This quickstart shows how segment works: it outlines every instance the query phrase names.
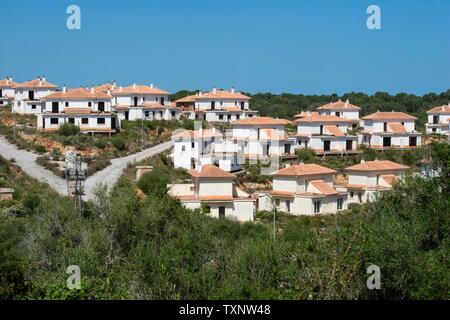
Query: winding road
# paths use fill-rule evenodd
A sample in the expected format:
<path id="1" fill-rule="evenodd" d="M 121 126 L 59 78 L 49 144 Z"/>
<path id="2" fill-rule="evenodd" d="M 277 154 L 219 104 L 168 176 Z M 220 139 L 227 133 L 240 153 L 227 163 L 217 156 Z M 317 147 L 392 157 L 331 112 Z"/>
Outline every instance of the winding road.
<path id="1" fill-rule="evenodd" d="M 18 149 L 15 145 L 10 143 L 2 136 L 0 136 L 0 155 L 4 158 L 10 161 L 14 159 L 16 165 L 23 171 L 31 177 L 41 182 L 47 183 L 50 187 L 63 196 L 67 196 L 67 185 L 65 180 L 59 177 L 50 171 L 37 164 L 36 160 L 39 156 L 25 150 Z M 90 200 L 95 198 L 93 192 L 97 184 L 106 184 L 109 190 L 114 186 L 126 168 L 130 163 L 138 162 L 156 155 L 170 149 L 173 145 L 172 141 L 166 142 L 125 157 L 112 159 L 110 165 L 102 170 L 87 178 L 85 185 L 85 200 Z"/>

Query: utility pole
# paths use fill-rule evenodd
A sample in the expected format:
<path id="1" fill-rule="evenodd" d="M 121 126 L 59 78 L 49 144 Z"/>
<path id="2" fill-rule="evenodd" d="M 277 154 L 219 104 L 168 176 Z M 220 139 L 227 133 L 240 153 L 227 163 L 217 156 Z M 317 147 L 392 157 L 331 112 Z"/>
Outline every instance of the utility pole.
<path id="1" fill-rule="evenodd" d="M 144 149 L 144 111 L 142 108 L 141 123 L 141 151 L 145 150 Z"/>
<path id="2" fill-rule="evenodd" d="M 16 142 L 16 119 L 14 107 L 12 105 L 11 109 L 12 107 L 13 117 L 14 126 L 13 129 L 13 139 L 15 144 Z"/>
<path id="3" fill-rule="evenodd" d="M 81 216 L 82 212 L 82 197 L 84 194 L 84 183 L 86 179 L 87 165 L 82 161 L 81 157 L 77 156 L 75 152 L 67 152 L 66 155 L 66 168 L 65 172 L 68 191 L 69 195 L 74 197 L 74 201 L 77 208 L 80 216 Z"/>

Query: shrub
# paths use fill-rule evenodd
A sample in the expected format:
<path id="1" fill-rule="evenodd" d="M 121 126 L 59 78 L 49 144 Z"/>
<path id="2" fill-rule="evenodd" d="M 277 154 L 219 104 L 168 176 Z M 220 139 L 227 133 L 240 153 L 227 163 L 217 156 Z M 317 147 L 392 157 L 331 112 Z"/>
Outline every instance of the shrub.
<path id="1" fill-rule="evenodd" d="M 142 191 L 148 195 L 151 194 L 158 194 L 162 195 L 167 193 L 167 183 L 169 182 L 169 178 L 166 172 L 157 168 L 143 175 L 138 182 L 138 186 Z"/>
<path id="2" fill-rule="evenodd" d="M 126 145 L 124 139 L 122 137 L 118 136 L 117 136 L 112 139 L 112 145 L 118 150 L 122 151 L 126 149 Z"/>
<path id="3" fill-rule="evenodd" d="M 59 133 L 64 136 L 74 136 L 80 132 L 80 128 L 77 126 L 71 123 L 65 123 L 59 126 Z"/>
<path id="4" fill-rule="evenodd" d="M 34 148 L 35 151 L 40 154 L 45 153 L 47 151 L 45 147 L 41 145 L 36 145 Z"/>
<path id="5" fill-rule="evenodd" d="M 105 141 L 101 140 L 97 140 L 94 142 L 94 146 L 97 148 L 101 149 L 105 149 L 107 147 L 107 143 Z"/>
<path id="6" fill-rule="evenodd" d="M 39 206 L 41 201 L 40 197 L 37 194 L 33 193 L 28 193 L 23 197 L 22 202 L 23 207 L 29 212 L 31 212 Z"/>
<path id="7" fill-rule="evenodd" d="M 314 150 L 308 149 L 300 149 L 298 150 L 297 151 L 297 157 L 300 162 L 309 163 L 314 163 L 315 161 L 315 155 L 316 157 Z"/>

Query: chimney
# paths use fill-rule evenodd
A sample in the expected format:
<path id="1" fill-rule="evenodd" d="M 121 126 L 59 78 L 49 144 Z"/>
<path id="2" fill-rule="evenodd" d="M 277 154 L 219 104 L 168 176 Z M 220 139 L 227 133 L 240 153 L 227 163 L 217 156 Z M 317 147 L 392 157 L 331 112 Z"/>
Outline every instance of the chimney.
<path id="1" fill-rule="evenodd" d="M 286 163 L 285 166 L 285 168 L 287 168 L 291 166 L 291 164 L 290 163 Z"/>
<path id="2" fill-rule="evenodd" d="M 107 95 L 111 95 L 111 90 L 107 90 Z"/>
<path id="3" fill-rule="evenodd" d="M 345 107 L 347 107 L 349 103 L 349 99 L 347 99 L 345 103 Z"/>
<path id="4" fill-rule="evenodd" d="M 153 89 L 154 87 L 153 82 L 151 85 L 150 83 L 150 88 Z"/>
<path id="5" fill-rule="evenodd" d="M 119 92 L 122 92 L 122 86 L 119 87 Z"/>
<path id="6" fill-rule="evenodd" d="M 68 92 L 67 91 L 66 85 L 63 85 L 62 92 L 64 93 Z"/>
<path id="7" fill-rule="evenodd" d="M 365 163 L 365 160 L 363 159 L 362 158 L 360 162 L 361 164 Z"/>
<path id="8" fill-rule="evenodd" d="M 117 85 L 115 79 L 112 84 L 112 89 L 114 90 L 116 86 Z"/>
<path id="9" fill-rule="evenodd" d="M 380 160 L 377 158 L 376 157 L 374 161 L 378 162 Z"/>
<path id="10" fill-rule="evenodd" d="M 39 86 L 42 86 L 43 80 L 42 79 L 44 78 L 40 77 L 39 80 Z"/>
<path id="11" fill-rule="evenodd" d="M 136 83 L 134 83 L 133 86 L 134 90 L 136 87 Z"/>
<path id="12" fill-rule="evenodd" d="M 203 94 L 203 92 L 201 91 L 199 91 L 199 95 L 202 96 Z"/>
<path id="13" fill-rule="evenodd" d="M 299 165 L 304 165 L 304 162 L 302 160 L 300 163 L 299 161 Z"/>
<path id="14" fill-rule="evenodd" d="M 235 94 L 233 93 L 235 93 L 235 88 L 233 86 L 231 89 L 231 93 Z"/>
<path id="15" fill-rule="evenodd" d="M 45 82 L 46 80 L 45 76 L 42 76 L 41 80 L 43 81 L 41 82 Z"/>
<path id="16" fill-rule="evenodd" d="M 214 95 L 215 94 L 217 93 L 217 88 L 215 87 L 214 86 L 212 91 Z"/>
<path id="17" fill-rule="evenodd" d="M 90 90 L 91 94 L 94 94 L 95 93 L 95 89 L 93 85 Z"/>
<path id="18" fill-rule="evenodd" d="M 8 79 L 8 84 L 12 82 L 13 81 L 13 77 L 11 76 L 10 76 L 6 79 Z"/>

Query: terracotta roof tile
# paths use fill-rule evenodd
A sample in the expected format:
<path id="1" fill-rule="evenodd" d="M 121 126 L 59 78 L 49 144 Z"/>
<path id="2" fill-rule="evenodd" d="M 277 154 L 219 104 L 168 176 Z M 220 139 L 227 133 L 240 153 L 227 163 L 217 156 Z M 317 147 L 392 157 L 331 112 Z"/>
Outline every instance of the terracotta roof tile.
<path id="1" fill-rule="evenodd" d="M 380 178 L 382 179 L 390 185 L 393 186 L 393 185 L 398 179 L 399 178 L 395 175 L 391 174 L 392 175 L 381 175 Z"/>
<path id="2" fill-rule="evenodd" d="M 368 161 L 352 166 L 346 168 L 346 170 L 351 171 L 373 171 L 394 170 L 406 170 L 409 168 L 408 167 L 388 160 L 384 160 L 380 161 L 377 160 L 373 161 Z"/>
<path id="3" fill-rule="evenodd" d="M 334 136 L 336 136 L 341 137 L 346 135 L 335 125 L 325 125 L 324 128 L 328 133 Z"/>
<path id="4" fill-rule="evenodd" d="M 337 173 L 337 171 L 315 164 L 301 164 L 297 165 L 293 165 L 286 168 L 284 168 L 273 173 L 273 175 L 278 176 L 303 176 L 307 175 L 326 174 L 333 174 Z"/>
<path id="5" fill-rule="evenodd" d="M 247 125 L 251 126 L 266 125 L 285 125 L 290 123 L 290 121 L 283 119 L 277 119 L 269 117 L 252 117 L 248 118 L 235 121 L 230 124 L 235 125 Z"/>
<path id="6" fill-rule="evenodd" d="M 439 113 L 450 114 L 450 102 L 448 105 L 444 105 L 436 107 L 433 108 L 427 111 L 428 114 L 433 113 Z"/>
<path id="7" fill-rule="evenodd" d="M 181 138 L 192 139 L 197 138 L 197 139 L 201 138 L 222 137 L 222 133 L 218 130 L 214 129 L 202 129 L 200 133 L 200 130 L 186 130 L 182 132 L 174 134 L 172 138 Z"/>
<path id="8" fill-rule="evenodd" d="M 337 100 L 339 101 L 329 103 L 322 106 L 317 109 L 318 110 L 344 110 L 342 111 L 349 110 L 360 110 L 361 108 L 355 105 L 351 104 L 350 104 L 348 100 L 344 102 L 340 100 Z"/>
<path id="9" fill-rule="evenodd" d="M 320 116 L 318 112 L 313 112 L 309 113 L 305 113 L 303 117 L 299 118 L 294 121 L 298 123 L 308 122 L 329 123 L 347 123 L 348 121 L 347 119 L 338 117 L 333 115 L 321 115 Z"/>
<path id="10" fill-rule="evenodd" d="M 338 193 L 334 188 L 330 186 L 323 180 L 312 180 L 311 182 L 310 180 L 310 184 L 318 190 L 321 194 L 328 195 L 338 194 Z"/>
<path id="11" fill-rule="evenodd" d="M 11 80 L 7 78 L 5 79 L 1 79 L 0 82 L 0 87 L 5 88 L 12 88 L 18 85 L 18 83 Z"/>
<path id="12" fill-rule="evenodd" d="M 414 120 L 417 118 L 413 116 L 402 112 L 382 112 L 378 111 L 374 113 L 361 118 L 361 119 L 366 120 Z"/>
<path id="13" fill-rule="evenodd" d="M 387 124 L 388 130 L 389 131 L 395 133 L 407 133 L 407 131 L 402 123 L 398 122 L 390 122 Z"/>
<path id="14" fill-rule="evenodd" d="M 134 94 L 161 94 L 166 95 L 170 93 L 168 92 L 158 88 L 149 86 L 141 85 L 137 85 L 133 84 L 133 85 L 127 87 L 121 88 L 123 87 L 116 87 L 114 91 L 111 93 L 114 95 L 118 95 L 125 94 L 123 95 Z"/>
<path id="15" fill-rule="evenodd" d="M 16 88 L 41 88 L 54 89 L 58 87 L 58 86 L 43 80 L 39 79 L 35 79 L 33 80 L 17 84 L 15 87 Z"/>
<path id="16" fill-rule="evenodd" d="M 219 178 L 234 179 L 235 175 L 221 169 L 213 165 L 211 165 L 207 164 L 202 166 L 200 171 L 198 171 L 194 169 L 190 170 L 189 173 L 192 177 L 197 178 Z"/>
<path id="17" fill-rule="evenodd" d="M 63 91 L 57 91 L 52 93 L 48 95 L 43 98 L 45 100 L 111 100 L 112 96 L 100 91 L 95 92 L 91 92 L 91 90 L 82 88 L 75 89 L 70 89 L 65 92 Z"/>

